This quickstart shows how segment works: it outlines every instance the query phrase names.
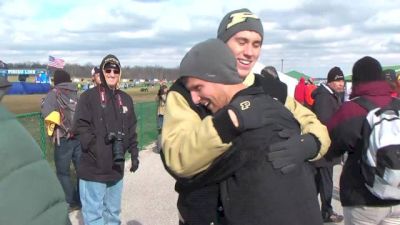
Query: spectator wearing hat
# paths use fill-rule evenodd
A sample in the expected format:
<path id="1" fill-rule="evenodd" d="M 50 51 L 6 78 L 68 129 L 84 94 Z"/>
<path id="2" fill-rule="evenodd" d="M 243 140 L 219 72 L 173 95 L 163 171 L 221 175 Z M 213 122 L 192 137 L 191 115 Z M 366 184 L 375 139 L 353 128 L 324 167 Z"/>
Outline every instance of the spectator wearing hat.
<path id="1" fill-rule="evenodd" d="M 365 184 L 366 181 L 361 173 L 360 161 L 362 156 L 362 132 L 364 122 L 368 112 L 364 108 L 354 101 L 351 100 L 343 103 L 336 112 L 329 120 L 327 125 L 332 138 L 332 143 L 329 151 L 326 156 L 327 160 L 340 156 L 346 152 L 348 153 L 348 157 L 344 164 L 340 179 L 340 200 L 343 207 L 344 219 L 345 224 L 400 224 L 400 200 L 384 200 L 377 197 L 368 190 Z M 382 107 L 386 106 L 392 101 L 390 85 L 386 82 L 382 72 L 381 64 L 375 59 L 369 56 L 358 59 L 355 63 L 352 70 L 352 90 L 350 100 L 358 97 L 363 97 L 377 106 Z"/>
<path id="2" fill-rule="evenodd" d="M 91 71 L 92 78 L 92 82 L 93 82 L 95 86 L 99 86 L 101 82 L 100 77 L 100 70 L 96 65 Z"/>
<path id="3" fill-rule="evenodd" d="M 203 207 L 201 211 L 194 212 L 180 211 L 184 224 L 218 224 L 219 220 L 208 220 L 217 206 L 211 207 L 203 202 L 217 202 L 221 200 L 224 216 L 218 218 L 228 224 L 271 224 L 278 225 L 291 224 L 318 225 L 322 223 L 319 210 L 313 178 L 309 163 L 303 162 L 299 164 L 295 172 L 286 174 L 274 168 L 271 161 L 265 160 L 267 153 L 272 151 L 273 145 L 287 139 L 278 133 L 288 130 L 300 133 L 300 127 L 291 113 L 278 101 L 265 94 L 261 87 L 246 87 L 242 82 L 235 66 L 236 62 L 230 50 L 220 39 L 210 39 L 194 46 L 184 57 L 180 65 L 180 74 L 183 78 L 186 87 L 189 91 L 195 104 L 206 108 L 214 114 L 214 119 L 226 122 L 220 127 L 216 127 L 222 137 L 235 136 L 238 132 L 242 131 L 240 135 L 234 139 L 232 146 L 206 170 L 187 182 L 183 181 L 177 188 L 184 188 L 190 195 L 195 192 L 204 194 L 201 202 L 188 198 L 182 204 L 199 204 Z M 200 222 L 193 219 L 191 213 L 196 213 L 205 220 Z M 219 192 L 219 187 L 225 191 Z"/>
<path id="4" fill-rule="evenodd" d="M 41 150 L 36 141 L 18 120 L 15 116 L 6 109 L 1 102 L 3 97 L 11 85 L 5 76 L 0 76 L 0 141 L 1 145 L 0 150 L 0 185 L 1 189 L 0 218 L 0 224 L 14 225 L 27 224 L 38 224 L 36 225 L 48 224 L 71 225 L 68 216 L 68 205 L 62 188 L 60 183 L 46 159 L 42 157 Z"/>
<path id="5" fill-rule="evenodd" d="M 48 135 L 51 137 L 54 144 L 54 158 L 57 176 L 64 190 L 67 203 L 69 203 L 69 211 L 80 209 L 81 206 L 79 194 L 77 186 L 77 180 L 73 182 L 70 171 L 70 165 L 73 164 L 75 169 L 78 168 L 81 152 L 80 142 L 75 138 L 72 132 L 73 122 L 73 117 L 78 99 L 78 93 L 76 84 L 72 83 L 69 73 L 61 69 L 57 69 L 54 73 L 54 87 L 45 97 L 41 106 L 41 112 L 48 129 Z"/>
<path id="6" fill-rule="evenodd" d="M 314 101 L 312 108 L 312 110 L 321 122 L 326 125 L 328 121 L 338 109 L 342 103 L 339 93 L 344 92 L 344 76 L 342 70 L 338 67 L 332 67 L 328 73 L 327 78 L 327 84 L 321 84 L 312 94 Z M 339 157 L 332 161 L 328 161 L 324 158 L 313 162 L 316 169 L 315 181 L 319 195 L 320 193 L 321 207 L 321 211 L 324 222 L 332 222 L 337 223 L 343 221 L 343 216 L 334 212 L 331 202 L 332 202 L 333 188 L 333 166 L 340 163 L 340 157 Z"/>
<path id="7" fill-rule="evenodd" d="M 79 185 L 80 189 L 82 206 L 82 213 L 85 225 L 103 224 L 114 225 L 120 224 L 121 200 L 125 163 L 125 152 L 131 153 L 131 166 L 130 171 L 135 172 L 139 166 L 136 128 L 137 120 L 132 99 L 128 94 L 118 89 L 118 84 L 121 78 L 121 68 L 119 60 L 116 56 L 110 54 L 104 57 L 100 66 L 100 74 L 101 84 L 96 88 L 92 88 L 83 93 L 79 100 L 75 116 L 76 120 L 75 132 L 82 145 L 82 153 L 81 162 L 78 168 Z"/>
<path id="8" fill-rule="evenodd" d="M 383 74 L 386 80 L 390 85 L 392 87 L 392 91 L 391 96 L 394 97 L 399 97 L 400 93 L 400 82 L 397 78 L 396 73 L 393 69 L 388 69 L 383 71 Z"/>

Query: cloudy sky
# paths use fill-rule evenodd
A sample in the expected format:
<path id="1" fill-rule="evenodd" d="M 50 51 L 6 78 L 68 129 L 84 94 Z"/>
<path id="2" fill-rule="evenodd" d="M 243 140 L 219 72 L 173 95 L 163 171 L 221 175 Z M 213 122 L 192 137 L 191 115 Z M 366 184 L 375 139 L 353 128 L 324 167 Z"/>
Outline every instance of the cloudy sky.
<path id="1" fill-rule="evenodd" d="M 177 67 L 186 51 L 195 44 L 208 38 L 216 37 L 216 33 L 220 20 L 229 11 L 245 7 L 250 9 L 262 19 L 265 33 L 260 62 L 266 65 L 272 65 L 281 70 L 283 58 L 283 71 L 297 70 L 316 77 L 325 77 L 329 69 L 334 66 L 340 66 L 346 74 L 350 74 L 352 66 L 356 60 L 366 55 L 374 56 L 384 65 L 400 65 L 400 2 L 396 0 L 331 0 L 327 1 L 311 0 L 246 0 L 242 1 L 226 0 L 221 1 L 209 0 L 87 0 L 16 0 L 10 1 L 0 0 L 0 59 L 6 63 L 29 62 L 37 62 L 46 63 L 49 55 L 62 58 L 68 63 L 91 64 L 98 64 L 106 54 L 113 53 L 119 57 L 123 65 L 136 66 L 156 65 L 167 67 Z"/>

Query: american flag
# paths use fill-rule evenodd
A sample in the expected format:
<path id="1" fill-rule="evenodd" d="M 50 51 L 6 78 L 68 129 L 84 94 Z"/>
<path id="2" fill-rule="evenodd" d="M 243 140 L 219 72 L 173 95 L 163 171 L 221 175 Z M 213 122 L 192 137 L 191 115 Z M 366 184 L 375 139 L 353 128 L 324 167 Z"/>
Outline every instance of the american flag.
<path id="1" fill-rule="evenodd" d="M 49 67 L 53 67 L 63 69 L 65 64 L 64 60 L 60 58 L 56 58 L 52 56 L 49 56 L 49 60 L 48 65 Z"/>

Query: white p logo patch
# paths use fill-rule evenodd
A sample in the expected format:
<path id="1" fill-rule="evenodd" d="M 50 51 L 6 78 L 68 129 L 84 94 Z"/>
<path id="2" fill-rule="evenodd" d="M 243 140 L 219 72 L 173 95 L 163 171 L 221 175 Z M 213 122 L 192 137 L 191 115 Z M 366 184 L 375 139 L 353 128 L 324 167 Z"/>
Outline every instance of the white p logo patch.
<path id="1" fill-rule="evenodd" d="M 241 110 L 245 110 L 249 108 L 250 108 L 251 104 L 250 101 L 244 101 L 240 103 Z"/>

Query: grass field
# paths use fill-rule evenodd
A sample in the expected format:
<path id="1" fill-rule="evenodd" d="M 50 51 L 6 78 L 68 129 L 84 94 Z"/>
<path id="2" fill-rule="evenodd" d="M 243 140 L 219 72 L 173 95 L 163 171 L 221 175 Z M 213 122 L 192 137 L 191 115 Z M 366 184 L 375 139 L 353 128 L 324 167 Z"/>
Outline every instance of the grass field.
<path id="1" fill-rule="evenodd" d="M 46 94 L 38 94 L 36 95 L 6 95 L 2 101 L 3 104 L 12 112 L 16 114 L 26 113 L 33 112 L 39 112 L 42 99 Z M 145 102 L 155 101 L 158 89 L 158 85 L 154 87 L 149 87 L 147 92 L 141 92 L 139 87 L 132 88 L 123 90 L 132 96 L 134 103 Z"/>

